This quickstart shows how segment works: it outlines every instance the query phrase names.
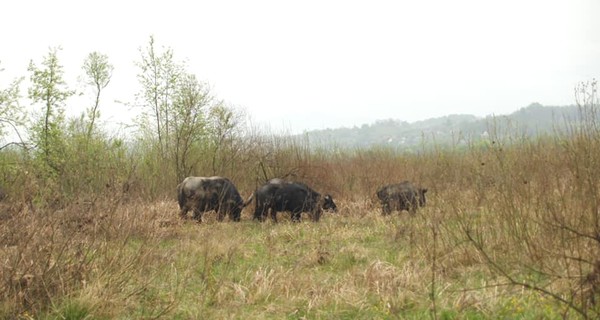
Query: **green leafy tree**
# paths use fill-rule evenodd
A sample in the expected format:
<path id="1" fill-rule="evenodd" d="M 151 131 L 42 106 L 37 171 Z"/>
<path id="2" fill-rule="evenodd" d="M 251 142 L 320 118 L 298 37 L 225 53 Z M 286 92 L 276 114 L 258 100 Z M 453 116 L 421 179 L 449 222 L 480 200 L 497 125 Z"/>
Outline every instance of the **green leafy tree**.
<path id="1" fill-rule="evenodd" d="M 145 117 L 141 123 L 146 132 L 154 135 L 161 159 L 167 159 L 170 152 L 169 137 L 172 131 L 172 117 L 174 112 L 173 103 L 174 96 L 177 84 L 183 73 L 183 65 L 174 62 L 173 57 L 173 52 L 169 47 L 162 52 L 156 52 L 154 37 L 150 37 L 148 46 L 143 50 L 140 49 L 141 57 L 141 61 L 136 64 L 140 69 L 138 76 L 142 89 L 138 97 L 142 102 L 145 111 L 142 116 Z M 149 126 L 153 126 L 155 130 L 149 130 Z"/>
<path id="2" fill-rule="evenodd" d="M 212 96 L 208 85 L 200 82 L 193 74 L 186 72 L 184 63 L 175 62 L 173 51 L 169 48 L 157 50 L 154 38 L 150 37 L 149 45 L 141 51 L 141 60 L 136 64 L 139 68 L 138 79 L 142 89 L 137 96 L 144 109 L 139 121 L 144 144 L 152 148 L 154 154 L 148 156 L 144 162 L 148 165 L 149 175 L 161 173 L 162 184 L 170 184 L 175 180 L 179 181 L 204 165 L 215 174 L 222 174 L 225 167 L 236 159 L 232 152 L 237 151 L 235 140 L 237 133 L 236 129 L 241 119 L 237 113 Z"/>
<path id="3" fill-rule="evenodd" d="M 199 82 L 195 76 L 190 74 L 184 74 L 179 80 L 175 94 L 173 106 L 173 114 L 172 121 L 174 145 L 173 154 L 175 160 L 177 179 L 179 181 L 191 174 L 193 168 L 201 159 L 201 149 L 206 143 L 207 129 L 207 124 L 205 113 L 214 100 L 210 93 L 208 86 Z"/>
<path id="4" fill-rule="evenodd" d="M 86 59 L 82 67 L 85 73 L 85 83 L 93 88 L 95 95 L 94 104 L 87 110 L 87 114 L 89 121 L 87 128 L 87 139 L 90 139 L 93 131 L 96 119 L 98 119 L 100 115 L 99 109 L 100 103 L 100 98 L 102 90 L 107 87 L 111 79 L 114 68 L 108 61 L 108 56 L 97 52 L 91 52 Z"/>
<path id="5" fill-rule="evenodd" d="M 237 161 L 240 154 L 240 150 L 236 139 L 239 135 L 238 128 L 240 128 L 242 115 L 226 105 L 221 100 L 211 107 L 208 117 L 210 132 L 210 142 L 212 157 L 212 170 L 214 175 L 224 171 L 226 167 L 233 165 Z"/>
<path id="6" fill-rule="evenodd" d="M 167 178 L 163 173 L 162 178 L 180 180 L 191 174 L 193 170 L 202 164 L 203 159 L 211 159 L 211 152 L 216 149 L 211 147 L 213 134 L 222 135 L 215 131 L 212 119 L 217 119 L 216 113 L 211 112 L 222 103 L 212 96 L 208 85 L 199 81 L 196 76 L 187 72 L 183 63 L 175 62 L 173 51 L 169 48 L 157 50 L 153 37 L 150 37 L 149 45 L 141 53 L 141 61 L 137 64 L 140 69 L 138 77 L 141 87 L 141 91 L 138 96 L 142 103 L 144 111 L 139 122 L 146 142 L 150 142 L 157 155 L 153 157 L 154 161 L 160 161 L 159 166 L 166 166 L 172 175 Z M 162 169 L 154 169 L 154 173 Z"/>
<path id="7" fill-rule="evenodd" d="M 47 56 L 44 57 L 41 67 L 36 66 L 32 60 L 27 70 L 31 72 L 31 86 L 28 91 L 28 95 L 33 103 L 42 105 L 42 111 L 38 118 L 33 125 L 31 135 L 33 140 L 36 144 L 43 162 L 56 172 L 60 171 L 61 163 L 64 156 L 64 151 L 65 102 L 75 91 L 69 90 L 63 78 L 64 71 L 62 65 L 60 65 L 57 55 L 59 48 L 51 48 Z"/>
<path id="8" fill-rule="evenodd" d="M 18 130 L 18 126 L 23 124 L 25 115 L 19 105 L 20 93 L 19 87 L 23 79 L 19 78 L 14 80 L 5 88 L 0 88 L 0 137 L 3 137 L 8 134 L 7 127 L 17 136 L 20 141 L 19 144 L 24 144 L 22 139 Z M 10 145 L 15 144 L 15 142 L 10 142 L 0 147 L 0 150 Z M 5 71 L 1 67 L 0 71 Z"/>
<path id="9" fill-rule="evenodd" d="M 19 127 L 22 126 L 26 115 L 22 108 L 18 105 L 21 97 L 19 88 L 23 78 L 17 78 L 8 84 L 8 87 L 0 87 L 0 139 L 3 143 L 0 147 L 0 200 L 4 198 L 7 194 L 15 194 L 15 186 L 21 186 L 19 179 L 23 176 L 22 163 L 22 155 L 27 153 L 21 150 L 12 150 L 6 147 L 14 145 L 27 146 L 22 138 L 19 131 Z M 5 70 L 0 67 L 0 72 Z"/>
<path id="10" fill-rule="evenodd" d="M 108 137 L 106 133 L 97 129 L 97 121 L 100 116 L 100 106 L 101 94 L 110 82 L 114 68 L 108 61 L 108 56 L 93 51 L 85 59 L 82 66 L 84 73 L 80 79 L 92 90 L 94 99 L 92 104 L 78 117 L 67 119 L 63 132 L 64 140 L 63 151 L 70 156 L 62 159 L 63 166 L 70 169 L 60 173 L 60 186 L 63 196 L 70 198 L 82 197 L 88 200 L 90 196 L 96 197 L 107 191 L 109 186 L 113 186 L 122 166 L 122 157 L 117 155 L 121 153 L 121 143 L 113 143 L 119 139 L 114 140 Z"/>

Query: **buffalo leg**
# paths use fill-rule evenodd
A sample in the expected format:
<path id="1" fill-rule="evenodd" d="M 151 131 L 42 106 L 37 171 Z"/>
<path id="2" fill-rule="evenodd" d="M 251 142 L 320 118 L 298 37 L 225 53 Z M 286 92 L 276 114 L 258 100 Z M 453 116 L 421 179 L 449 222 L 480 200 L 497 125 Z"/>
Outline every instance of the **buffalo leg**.
<path id="1" fill-rule="evenodd" d="M 257 220 L 260 222 L 264 222 L 268 212 L 268 208 L 263 207 L 265 206 L 259 205 L 257 203 L 257 205 L 254 212 L 253 219 L 253 220 Z"/>
<path id="2" fill-rule="evenodd" d="M 416 215 L 417 210 L 417 206 L 412 205 L 412 207 L 411 205 L 408 209 L 408 211 L 412 217 L 413 216 Z"/>
<path id="3" fill-rule="evenodd" d="M 292 222 L 300 222 L 301 220 L 301 212 L 292 212 L 291 215 Z"/>
<path id="4" fill-rule="evenodd" d="M 224 210 L 220 208 L 217 208 L 217 220 L 221 222 L 224 220 L 225 214 Z"/>
<path id="5" fill-rule="evenodd" d="M 320 219 L 320 217 L 322 213 L 320 210 L 316 210 L 318 211 L 312 213 L 312 219 L 314 222 L 318 222 Z"/>
<path id="6" fill-rule="evenodd" d="M 241 219 L 241 211 L 242 211 L 241 207 L 231 205 L 229 209 L 228 210 L 228 214 L 231 220 L 235 222 L 239 222 Z"/>
<path id="7" fill-rule="evenodd" d="M 382 213 L 385 217 L 385 215 L 389 215 L 391 213 L 391 209 L 388 203 L 384 203 L 382 206 Z"/>
<path id="8" fill-rule="evenodd" d="M 238 209 L 234 210 L 230 213 L 230 218 L 235 222 L 237 222 L 241 221 L 241 211 L 240 213 Z"/>
<path id="9" fill-rule="evenodd" d="M 407 201 L 405 206 L 407 211 L 412 215 L 414 216 L 415 215 L 418 208 L 418 204 L 416 200 L 416 198 L 415 198 L 410 201 Z"/>
<path id="10" fill-rule="evenodd" d="M 194 210 L 193 219 L 197 220 L 198 223 L 201 223 L 202 221 L 202 216 L 203 212 L 200 209 L 196 208 Z"/>
<path id="11" fill-rule="evenodd" d="M 187 219 L 188 217 L 187 218 L 187 214 L 189 210 L 190 209 L 186 206 L 184 206 L 180 209 L 180 213 L 179 213 L 181 218 L 183 219 Z"/>
<path id="12" fill-rule="evenodd" d="M 253 216 L 253 220 L 257 220 L 261 222 L 263 221 L 262 216 L 262 209 L 261 211 L 258 207 L 258 205 L 255 209 Z"/>

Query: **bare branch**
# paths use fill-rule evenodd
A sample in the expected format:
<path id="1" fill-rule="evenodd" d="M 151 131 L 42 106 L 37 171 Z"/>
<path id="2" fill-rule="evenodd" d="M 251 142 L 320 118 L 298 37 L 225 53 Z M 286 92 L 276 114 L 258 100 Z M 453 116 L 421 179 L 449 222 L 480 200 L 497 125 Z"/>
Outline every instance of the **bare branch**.
<path id="1" fill-rule="evenodd" d="M 489 266 L 498 273 L 509 281 L 512 285 L 519 286 L 526 289 L 538 292 L 551 297 L 556 300 L 564 304 L 581 315 L 585 318 L 589 318 L 586 312 L 571 301 L 566 300 L 557 294 L 539 286 L 516 280 L 505 270 L 494 261 L 488 254 L 484 249 L 482 245 L 475 240 L 472 236 L 471 232 L 465 231 L 466 235 L 469 240 L 477 250 L 484 258 Z"/>

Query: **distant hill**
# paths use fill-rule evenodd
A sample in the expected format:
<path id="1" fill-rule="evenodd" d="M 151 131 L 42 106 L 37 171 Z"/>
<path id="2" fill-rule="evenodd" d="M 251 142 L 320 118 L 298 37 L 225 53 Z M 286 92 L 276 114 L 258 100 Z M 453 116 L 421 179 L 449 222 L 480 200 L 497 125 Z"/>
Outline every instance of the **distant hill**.
<path id="1" fill-rule="evenodd" d="M 409 150 L 422 147 L 424 143 L 431 145 L 458 145 L 477 140 L 491 137 L 506 137 L 509 133 L 512 137 L 525 135 L 530 137 L 541 134 L 549 134 L 565 128 L 566 124 L 575 122 L 580 118 L 578 106 L 544 106 L 534 103 L 508 115 L 491 115 L 483 118 L 472 115 L 458 114 L 409 123 L 409 122 L 391 119 L 377 121 L 371 124 L 364 124 L 359 127 L 330 129 L 309 131 L 296 137 L 308 138 L 312 147 L 330 147 L 357 148 L 383 145 L 405 150 Z"/>

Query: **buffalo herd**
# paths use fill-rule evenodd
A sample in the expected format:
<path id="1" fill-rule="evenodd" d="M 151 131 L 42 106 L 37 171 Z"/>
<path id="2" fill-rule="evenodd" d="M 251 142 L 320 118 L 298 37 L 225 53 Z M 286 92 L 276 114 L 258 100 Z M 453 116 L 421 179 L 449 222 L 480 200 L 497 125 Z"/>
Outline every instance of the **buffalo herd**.
<path id="1" fill-rule="evenodd" d="M 290 181 L 278 178 L 271 179 L 259 187 L 244 201 L 234 184 L 227 178 L 218 176 L 208 177 L 197 177 L 191 176 L 184 179 L 177 187 L 178 200 L 181 218 L 187 218 L 190 209 L 193 213 L 193 218 L 201 223 L 203 213 L 214 210 L 217 214 L 217 220 L 222 221 L 227 214 L 232 221 L 240 221 L 242 210 L 252 202 L 256 202 L 252 220 L 265 221 L 269 214 L 273 222 L 277 222 L 277 212 L 289 212 L 292 222 L 300 222 L 302 212 L 308 213 L 312 220 L 318 222 L 324 210 L 337 212 L 337 207 L 331 195 L 327 194 L 323 195 L 314 190 L 305 183 Z M 414 214 L 419 207 L 425 206 L 426 202 L 425 196 L 427 189 L 416 186 L 407 180 L 399 183 L 386 185 L 376 191 L 376 195 L 380 202 L 383 215 L 389 215 L 393 211 L 407 211 Z"/>

